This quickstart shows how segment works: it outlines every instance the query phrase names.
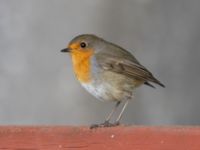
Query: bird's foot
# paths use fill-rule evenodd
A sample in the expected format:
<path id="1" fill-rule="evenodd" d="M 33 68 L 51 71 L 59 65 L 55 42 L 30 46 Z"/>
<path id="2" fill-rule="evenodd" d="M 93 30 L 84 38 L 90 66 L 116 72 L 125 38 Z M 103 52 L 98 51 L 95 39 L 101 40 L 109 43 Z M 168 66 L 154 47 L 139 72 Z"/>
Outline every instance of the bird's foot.
<path id="1" fill-rule="evenodd" d="M 94 124 L 90 126 L 90 129 L 99 128 L 108 127 L 112 127 L 120 125 L 120 123 L 119 122 L 111 123 L 108 121 L 103 122 L 105 123 L 98 124 Z"/>

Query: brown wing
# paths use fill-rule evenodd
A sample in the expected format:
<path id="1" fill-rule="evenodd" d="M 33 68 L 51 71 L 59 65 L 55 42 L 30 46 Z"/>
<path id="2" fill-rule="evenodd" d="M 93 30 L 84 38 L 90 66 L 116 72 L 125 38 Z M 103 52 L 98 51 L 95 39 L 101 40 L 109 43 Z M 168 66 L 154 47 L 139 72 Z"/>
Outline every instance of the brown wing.
<path id="1" fill-rule="evenodd" d="M 154 86 L 149 83 L 150 82 L 152 82 L 157 84 L 163 87 L 165 87 L 164 85 L 153 76 L 151 72 L 150 72 L 143 66 L 133 57 L 132 57 L 131 61 L 130 59 L 129 61 L 130 57 L 128 59 L 113 57 L 114 56 L 110 57 L 103 58 L 103 61 L 98 61 L 100 65 L 103 69 L 109 70 L 118 73 L 123 74 L 135 79 L 143 80 L 144 82 L 144 84 L 146 84 L 152 87 Z"/>

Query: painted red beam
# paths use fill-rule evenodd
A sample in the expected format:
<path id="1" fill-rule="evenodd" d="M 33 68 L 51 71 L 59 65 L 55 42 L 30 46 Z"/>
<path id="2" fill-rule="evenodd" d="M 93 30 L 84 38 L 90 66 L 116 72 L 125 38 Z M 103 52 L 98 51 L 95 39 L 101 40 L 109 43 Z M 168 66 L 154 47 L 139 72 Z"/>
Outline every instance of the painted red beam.
<path id="1" fill-rule="evenodd" d="M 124 126 L 109 128 L 90 129 L 87 127 L 59 126 L 38 126 L 34 127 L 30 126 L 0 126 L 0 150 L 200 150 L 200 127 L 154 127 L 132 126 Z"/>

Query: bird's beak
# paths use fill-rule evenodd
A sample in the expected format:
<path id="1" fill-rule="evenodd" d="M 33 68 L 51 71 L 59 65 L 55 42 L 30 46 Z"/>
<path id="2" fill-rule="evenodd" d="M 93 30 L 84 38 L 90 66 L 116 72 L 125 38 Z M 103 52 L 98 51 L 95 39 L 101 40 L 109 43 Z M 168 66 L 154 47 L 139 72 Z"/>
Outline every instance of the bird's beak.
<path id="1" fill-rule="evenodd" d="M 68 48 L 64 48 L 66 49 L 62 49 L 61 52 L 68 52 L 72 51 Z"/>

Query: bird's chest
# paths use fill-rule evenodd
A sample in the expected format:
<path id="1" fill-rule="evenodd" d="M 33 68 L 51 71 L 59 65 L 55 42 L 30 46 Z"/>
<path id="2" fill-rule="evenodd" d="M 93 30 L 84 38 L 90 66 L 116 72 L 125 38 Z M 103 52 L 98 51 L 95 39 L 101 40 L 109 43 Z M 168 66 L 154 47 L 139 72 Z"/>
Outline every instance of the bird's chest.
<path id="1" fill-rule="evenodd" d="M 90 60 L 84 60 L 80 63 L 74 64 L 73 66 L 75 74 L 77 78 L 80 82 L 86 83 L 90 82 L 91 78 L 91 65 L 89 61 Z"/>
<path id="2" fill-rule="evenodd" d="M 91 57 L 89 54 L 80 54 L 76 53 L 78 54 L 73 54 L 72 56 L 73 68 L 76 76 L 78 80 L 82 83 L 87 83 L 91 81 L 91 72 L 92 70 Z"/>

